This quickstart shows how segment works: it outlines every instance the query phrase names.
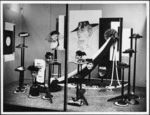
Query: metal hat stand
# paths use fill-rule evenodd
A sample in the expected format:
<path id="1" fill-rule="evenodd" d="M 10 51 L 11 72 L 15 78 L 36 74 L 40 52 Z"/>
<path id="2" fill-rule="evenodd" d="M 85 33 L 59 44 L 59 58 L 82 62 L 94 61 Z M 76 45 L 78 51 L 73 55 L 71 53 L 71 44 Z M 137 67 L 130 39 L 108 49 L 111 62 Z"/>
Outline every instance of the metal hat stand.
<path id="1" fill-rule="evenodd" d="M 20 48 L 21 50 L 21 66 L 18 67 L 14 70 L 20 72 L 19 80 L 19 84 L 15 91 L 13 92 L 16 93 L 25 93 L 25 91 L 27 84 L 24 84 L 24 72 L 26 69 L 24 66 L 24 62 L 25 48 L 28 48 L 28 46 L 25 46 L 25 38 L 28 37 L 29 37 L 29 33 L 25 32 L 22 32 L 17 35 L 22 38 L 22 44 L 20 44 L 17 46 L 16 47 L 16 48 Z"/>
<path id="2" fill-rule="evenodd" d="M 131 94 L 133 99 L 140 99 L 140 97 L 139 96 L 135 94 L 135 90 L 136 78 L 136 59 L 137 55 L 136 57 L 137 51 L 137 39 L 143 38 L 142 37 L 142 36 L 138 34 L 132 34 L 130 37 L 132 42 L 132 39 L 136 40 L 135 41 L 135 50 L 134 48 L 135 52 L 134 55 L 135 53 L 134 58 L 134 67 L 133 80 L 133 89 L 132 92 L 133 90 L 132 94 Z"/>

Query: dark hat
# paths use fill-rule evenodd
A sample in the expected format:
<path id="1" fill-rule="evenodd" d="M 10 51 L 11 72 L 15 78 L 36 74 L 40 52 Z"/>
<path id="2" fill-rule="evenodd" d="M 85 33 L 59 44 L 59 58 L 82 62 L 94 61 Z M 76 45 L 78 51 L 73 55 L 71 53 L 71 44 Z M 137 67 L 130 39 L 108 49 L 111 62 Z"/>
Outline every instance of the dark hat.
<path id="1" fill-rule="evenodd" d="M 46 52 L 46 55 L 44 56 L 53 56 L 53 53 L 50 52 Z"/>
<path id="2" fill-rule="evenodd" d="M 141 38 L 144 37 L 138 34 L 134 33 L 133 35 L 128 38 Z"/>
<path id="3" fill-rule="evenodd" d="M 87 53 L 80 51 L 82 50 L 78 50 L 77 52 L 76 50 L 76 55 L 81 56 L 87 55 L 85 54 Z"/>
<path id="4" fill-rule="evenodd" d="M 57 31 L 52 31 L 50 34 L 51 36 L 55 34 L 59 35 L 60 33 Z"/>
<path id="5" fill-rule="evenodd" d="M 35 71 L 38 72 L 40 68 L 36 67 L 38 66 L 30 65 L 27 69 L 31 71 Z"/>
<path id="6" fill-rule="evenodd" d="M 96 23 L 90 24 L 89 21 L 83 21 L 78 23 L 78 27 L 72 31 L 70 32 L 74 32 L 79 30 L 80 29 L 85 27 L 89 25 L 92 27 L 94 27 L 98 25 L 98 23 Z"/>
<path id="7" fill-rule="evenodd" d="M 54 54 L 50 52 L 46 52 L 45 58 L 49 58 L 51 56 L 52 58 L 53 55 Z"/>
<path id="8" fill-rule="evenodd" d="M 87 58 L 86 61 L 88 63 L 92 63 L 94 61 L 90 58 Z"/>

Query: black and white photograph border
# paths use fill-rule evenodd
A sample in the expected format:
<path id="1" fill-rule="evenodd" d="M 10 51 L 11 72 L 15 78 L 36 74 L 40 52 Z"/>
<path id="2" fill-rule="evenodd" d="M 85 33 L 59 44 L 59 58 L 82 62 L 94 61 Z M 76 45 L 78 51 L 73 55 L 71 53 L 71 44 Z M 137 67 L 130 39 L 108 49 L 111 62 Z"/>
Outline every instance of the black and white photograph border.
<path id="1" fill-rule="evenodd" d="M 1 114 L 136 114 L 149 115 L 149 1 L 58 1 L 12 1 L 8 1 L 2 0 L 0 6 L 1 4 L 1 42 L 0 46 L 1 52 L 1 71 L 0 69 L 1 77 Z M 103 78 L 101 77 L 91 78 L 98 69 L 90 70 L 90 72 L 84 80 L 83 84 L 77 83 L 77 82 L 80 77 L 80 72 L 83 68 L 83 74 L 87 72 L 86 66 L 86 62 L 81 65 L 81 63 L 73 62 L 68 62 L 68 46 L 69 26 L 65 23 L 63 24 L 67 27 L 63 27 L 68 31 L 63 33 L 63 42 L 60 42 L 63 47 L 65 48 L 57 51 L 58 56 L 58 62 L 52 62 L 50 63 L 60 64 L 62 76 L 55 79 L 55 77 L 50 79 L 48 76 L 44 76 L 44 86 L 46 83 L 46 89 L 40 83 L 40 89 L 42 92 L 38 97 L 29 98 L 29 94 L 30 86 L 32 86 L 32 82 L 31 74 L 26 68 L 33 63 L 35 59 L 45 59 L 45 53 L 50 51 L 49 43 L 45 39 L 49 32 L 59 28 L 57 22 L 55 18 L 59 18 L 55 15 L 66 15 L 66 19 L 69 25 L 69 12 L 72 8 L 72 10 L 102 10 L 102 18 L 116 18 L 121 17 L 122 13 L 126 13 L 126 9 L 122 10 L 123 12 L 119 12 L 115 6 L 117 4 L 120 9 L 122 5 L 129 5 L 134 4 L 135 9 L 137 5 L 143 5 L 145 13 L 139 11 L 138 13 L 143 15 L 137 17 L 143 20 L 145 18 L 144 22 L 135 21 L 133 25 L 132 24 L 136 18 L 129 15 L 131 19 L 124 19 L 129 17 L 124 14 L 123 16 L 123 27 L 131 30 L 129 34 L 131 40 L 133 37 L 133 41 L 131 41 L 131 46 L 135 51 L 133 55 L 125 56 L 121 59 L 127 63 L 119 63 L 117 67 L 116 59 L 111 66 L 115 72 L 115 67 L 121 68 L 120 71 L 122 74 L 122 79 L 117 78 L 117 80 L 110 75 L 110 78 Z M 53 7 L 45 7 L 45 12 L 49 12 L 48 16 L 42 11 L 40 16 L 46 16 L 46 18 L 51 19 L 45 25 L 43 24 L 45 32 L 39 27 L 41 22 L 39 24 L 35 25 L 38 18 L 45 21 L 43 17 L 39 17 L 36 19 L 28 16 L 26 20 L 23 14 L 28 12 L 23 10 L 23 5 L 29 5 L 27 4 L 38 5 L 58 5 L 63 11 L 60 12 Z M 8 30 L 6 28 L 5 22 L 9 22 L 9 27 L 14 27 L 14 42 L 13 46 L 18 45 L 19 48 L 16 47 L 12 54 L 4 54 L 4 30 Z M 99 63 L 97 58 L 101 58 L 100 54 L 102 55 L 109 45 L 113 37 L 110 37 L 97 52 L 99 52 L 92 57 L 90 57 L 94 60 L 92 64 Z M 5 15 L 4 6 L 6 4 L 11 4 L 18 5 L 22 6 L 19 9 L 15 7 L 13 12 L 22 13 L 21 14 L 20 16 L 14 15 L 7 11 L 7 13 L 9 14 Z M 112 6 L 114 11 L 111 12 L 117 11 L 119 15 L 110 13 L 110 17 L 105 13 L 110 11 L 108 6 L 103 15 L 103 10 L 105 9 L 103 5 Z M 140 79 L 137 84 L 136 91 L 138 95 L 134 95 L 135 92 L 129 92 L 129 90 L 135 90 L 134 73 L 138 76 L 135 80 Z M 129 70 L 125 68 L 131 68 L 131 84 L 129 84 L 128 71 Z M 45 94 L 52 98 L 44 99 L 41 98 L 45 93 L 45 91 L 51 93 Z M 49 86 L 49 82 L 54 85 L 54 90 L 47 88 L 47 82 Z M 130 95 L 126 95 L 126 93 L 131 95 L 131 97 L 137 96 L 137 99 L 133 101 L 129 99 Z M 99 9 L 94 7 L 94 5 L 100 5 L 103 7 Z M 54 17 L 50 17 L 51 13 L 54 12 L 53 10 L 56 10 Z M 144 38 L 135 40 L 139 34 Z M 23 36 L 18 36 L 21 31 L 29 32 L 29 33 L 21 33 Z M 128 66 L 128 57 L 132 64 Z M 143 81 L 140 75 L 146 75 Z M 141 28 L 140 30 L 135 27 L 139 24 Z M 27 25 L 28 19 L 33 21 L 28 24 Z M 132 12 L 136 13 L 132 15 L 138 15 L 136 11 L 132 11 Z M 39 31 L 43 31 L 43 35 L 40 35 Z M 79 90 L 78 92 L 78 87 L 85 89 L 83 90 Z M 68 104 L 70 98 L 72 100 L 71 104 Z M 19 80 L 21 75 L 23 75 L 23 79 Z M 93 9 L 88 9 L 91 4 Z M 24 82 L 25 83 L 20 86 L 20 82 Z M 140 66 L 146 70 L 139 69 Z M 58 100 L 59 96 L 63 96 L 62 98 Z M 73 6 L 73 5 L 77 5 L 77 9 Z M 6 10 L 11 10 L 9 6 Z M 66 6 L 63 9 L 61 5 Z M 46 69 L 51 67 L 47 65 Z M 18 27 L 15 26 L 20 22 Z M 79 95 L 80 99 L 76 100 Z M 141 106 L 140 103 L 146 104 Z M 101 68 L 104 66 L 103 65 L 98 67 Z M 137 71 L 133 69 L 137 67 Z M 128 98 L 125 102 L 124 98 Z M 109 107 L 107 109 L 106 102 Z M 25 60 L 30 57 L 30 60 Z M 127 22 L 132 19 L 130 23 Z M 35 43 L 35 48 L 34 46 L 32 43 Z M 135 61 L 136 56 L 137 57 L 136 63 Z M 7 15 L 9 19 L 6 19 Z M 137 50 L 135 48 L 137 44 Z M 143 49 L 139 49 L 143 46 Z M 138 54 L 139 51 L 142 54 Z M 144 85 L 140 85 L 141 82 Z M 22 105 L 19 103 L 25 103 Z M 118 82 L 119 86 L 116 85 Z M 35 34 L 31 34 L 30 33 L 31 32 Z M 19 44 L 22 42 L 24 44 Z M 89 78 L 91 81 L 89 83 Z M 38 14 L 39 12 L 35 12 Z M 141 16 L 145 16 L 144 18 Z M 146 39 L 145 41 L 142 39 Z M 115 56 L 112 58 L 116 58 Z M 130 60 L 130 56 L 132 57 Z M 27 101 L 30 103 L 29 105 Z M 141 57 L 139 56 L 144 55 Z M 119 68 L 118 71 L 119 74 Z"/>

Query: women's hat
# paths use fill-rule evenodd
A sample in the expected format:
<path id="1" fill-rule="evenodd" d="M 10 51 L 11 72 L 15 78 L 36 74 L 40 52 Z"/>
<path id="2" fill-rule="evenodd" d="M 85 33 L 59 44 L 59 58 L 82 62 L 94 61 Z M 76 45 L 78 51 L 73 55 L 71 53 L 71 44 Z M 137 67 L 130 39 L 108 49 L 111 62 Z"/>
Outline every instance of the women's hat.
<path id="1" fill-rule="evenodd" d="M 91 58 L 87 58 L 86 61 L 88 63 L 93 63 L 93 60 Z"/>
<path id="2" fill-rule="evenodd" d="M 111 37 L 118 38 L 118 34 L 116 30 L 114 29 L 107 29 L 104 34 L 104 37 L 106 41 L 109 37 Z"/>
<path id="3" fill-rule="evenodd" d="M 96 23 L 90 24 L 89 21 L 83 21 L 78 23 L 78 27 L 72 31 L 70 32 L 74 32 L 79 30 L 90 25 L 92 27 L 94 27 L 98 25 L 98 23 Z"/>
<path id="4" fill-rule="evenodd" d="M 76 53 L 77 56 L 82 56 L 86 55 L 86 53 L 80 50 L 76 51 Z"/>
<path id="5" fill-rule="evenodd" d="M 31 71 L 35 71 L 38 72 L 40 68 L 39 68 L 36 66 L 32 65 L 27 68 L 27 69 Z"/>
<path id="6" fill-rule="evenodd" d="M 60 33 L 57 31 L 52 31 L 50 34 L 51 36 L 55 34 L 59 35 Z"/>
<path id="7" fill-rule="evenodd" d="M 50 52 L 46 52 L 46 53 L 45 57 L 48 58 L 53 56 L 53 53 Z"/>

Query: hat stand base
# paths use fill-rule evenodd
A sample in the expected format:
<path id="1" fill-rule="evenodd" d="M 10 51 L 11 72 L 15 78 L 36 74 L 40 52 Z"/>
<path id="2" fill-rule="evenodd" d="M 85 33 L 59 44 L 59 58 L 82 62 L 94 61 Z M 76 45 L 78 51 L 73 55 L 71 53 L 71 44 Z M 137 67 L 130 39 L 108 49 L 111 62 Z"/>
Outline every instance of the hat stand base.
<path id="1" fill-rule="evenodd" d="M 130 94 L 132 98 L 136 99 L 140 99 L 140 97 L 133 92 L 130 93 Z"/>
<path id="2" fill-rule="evenodd" d="M 138 105 L 139 103 L 140 102 L 135 99 L 126 99 L 127 103 L 131 104 L 132 105 Z"/>
<path id="3" fill-rule="evenodd" d="M 128 103 L 124 100 L 126 99 L 122 99 L 114 103 L 115 105 L 123 107 L 128 106 Z"/>
<path id="4" fill-rule="evenodd" d="M 135 99 L 140 99 L 140 97 L 132 93 L 125 95 L 126 101 L 130 104 L 134 105 L 138 105 L 140 103 Z"/>
<path id="5" fill-rule="evenodd" d="M 35 96 L 30 94 L 27 96 L 30 98 L 38 98 L 42 96 L 40 94 Z"/>
<path id="6" fill-rule="evenodd" d="M 28 87 L 29 85 L 25 83 L 23 85 L 24 87 Z"/>
<path id="7" fill-rule="evenodd" d="M 140 99 L 140 97 L 132 93 L 128 94 L 124 94 L 123 97 L 123 98 L 131 100 L 129 99 Z M 120 96 L 117 96 L 113 98 L 106 100 L 108 101 L 112 101 L 117 100 L 122 98 L 121 94 Z"/>
<path id="8" fill-rule="evenodd" d="M 20 90 L 25 90 L 27 88 L 23 86 L 22 87 L 18 86 L 17 85 L 16 90 L 22 89 Z"/>
<path id="9" fill-rule="evenodd" d="M 109 99 L 106 101 L 112 101 L 117 100 L 122 98 L 122 95 L 119 96 L 117 96 Z"/>
<path id="10" fill-rule="evenodd" d="M 25 93 L 25 90 L 20 88 L 21 89 L 17 89 L 12 93 L 16 93 L 14 94 L 19 93 Z"/>

